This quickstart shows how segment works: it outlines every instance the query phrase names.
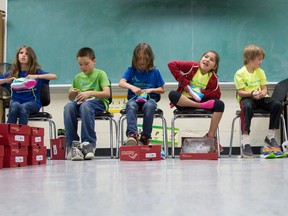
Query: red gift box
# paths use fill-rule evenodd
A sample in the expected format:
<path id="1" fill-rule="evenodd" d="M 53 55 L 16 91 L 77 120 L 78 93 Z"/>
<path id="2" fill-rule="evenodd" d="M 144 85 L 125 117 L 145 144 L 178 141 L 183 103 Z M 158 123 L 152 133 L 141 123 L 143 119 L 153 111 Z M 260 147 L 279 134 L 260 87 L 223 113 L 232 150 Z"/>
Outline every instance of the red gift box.
<path id="1" fill-rule="evenodd" d="M 35 147 L 30 146 L 28 147 L 28 151 L 27 164 L 30 165 L 35 165 L 46 164 L 46 146 L 41 146 Z"/>
<path id="2" fill-rule="evenodd" d="M 29 144 L 30 127 L 26 125 L 14 124 L 0 124 L 0 145 L 16 145 L 20 144 L 23 146 L 28 146 Z"/>
<path id="3" fill-rule="evenodd" d="M 161 157 L 161 145 L 145 145 L 141 146 L 121 146 L 120 149 L 120 160 L 135 161 L 144 161 L 159 160 L 163 159 Z"/>
<path id="4" fill-rule="evenodd" d="M 30 127 L 31 131 L 30 140 L 30 146 L 44 146 L 44 128 L 34 127 Z"/>
<path id="5" fill-rule="evenodd" d="M 12 156 L 5 156 L 4 154 L 3 166 L 4 168 L 15 167 L 20 167 L 27 166 L 27 156 L 18 156 L 20 155 Z"/>
<path id="6" fill-rule="evenodd" d="M 66 141 L 65 137 L 59 137 L 56 139 L 51 139 L 50 141 L 51 159 L 54 160 L 65 160 L 66 145 Z"/>
<path id="7" fill-rule="evenodd" d="M 4 146 L 0 145 L 0 169 L 4 168 L 3 167 L 3 163 L 4 151 Z"/>

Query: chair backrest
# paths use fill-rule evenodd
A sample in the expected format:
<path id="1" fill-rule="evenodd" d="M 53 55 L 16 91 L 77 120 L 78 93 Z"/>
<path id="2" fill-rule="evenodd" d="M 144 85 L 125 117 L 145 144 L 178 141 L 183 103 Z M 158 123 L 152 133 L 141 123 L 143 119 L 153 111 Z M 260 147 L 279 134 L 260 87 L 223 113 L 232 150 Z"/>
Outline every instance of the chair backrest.
<path id="1" fill-rule="evenodd" d="M 46 106 L 48 106 L 50 103 L 50 90 L 49 83 L 43 83 L 40 90 L 40 101 L 43 107 Z"/>
<path id="2" fill-rule="evenodd" d="M 271 97 L 277 100 L 283 102 L 281 101 L 285 101 L 287 96 L 288 90 L 288 78 L 286 79 L 281 81 L 276 84 L 278 85 L 276 85 L 272 95 Z"/>

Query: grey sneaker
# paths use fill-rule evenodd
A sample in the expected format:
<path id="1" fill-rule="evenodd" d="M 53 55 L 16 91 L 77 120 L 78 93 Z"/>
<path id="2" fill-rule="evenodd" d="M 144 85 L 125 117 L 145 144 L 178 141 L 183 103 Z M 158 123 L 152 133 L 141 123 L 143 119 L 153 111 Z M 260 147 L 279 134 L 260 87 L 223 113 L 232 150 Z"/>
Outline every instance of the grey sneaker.
<path id="1" fill-rule="evenodd" d="M 72 155 L 71 160 L 74 161 L 80 161 L 84 160 L 84 156 L 81 150 L 82 150 L 80 146 L 74 147 L 73 145 L 72 150 Z"/>
<path id="2" fill-rule="evenodd" d="M 275 139 L 276 138 L 272 138 L 270 141 L 267 136 L 266 136 L 264 141 L 272 147 L 280 148 L 279 147 L 279 146 Z"/>
<path id="3" fill-rule="evenodd" d="M 72 147 L 66 147 L 66 160 L 71 160 L 72 156 Z"/>
<path id="4" fill-rule="evenodd" d="M 247 145 L 242 146 L 242 154 L 243 158 L 254 158 L 254 155 L 251 147 L 250 144 L 245 144 Z"/>
<path id="5" fill-rule="evenodd" d="M 138 135 L 132 134 L 131 133 L 125 141 L 124 140 L 124 145 L 129 146 L 137 145 L 138 143 Z"/>
<path id="6" fill-rule="evenodd" d="M 84 142 L 81 144 L 82 148 L 82 152 L 84 156 L 84 159 L 87 160 L 92 160 L 94 157 L 94 149 L 93 145 L 88 142 Z"/>

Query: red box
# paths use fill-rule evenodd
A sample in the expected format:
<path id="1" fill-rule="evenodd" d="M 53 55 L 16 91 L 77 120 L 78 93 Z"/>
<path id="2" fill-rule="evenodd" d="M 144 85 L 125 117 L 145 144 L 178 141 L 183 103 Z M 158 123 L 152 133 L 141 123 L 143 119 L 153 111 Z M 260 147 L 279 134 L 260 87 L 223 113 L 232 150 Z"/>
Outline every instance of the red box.
<path id="1" fill-rule="evenodd" d="M 3 162 L 4 150 L 4 146 L 0 145 L 0 169 L 4 168 L 3 167 Z"/>
<path id="2" fill-rule="evenodd" d="M 4 168 L 15 167 L 20 167 L 27 166 L 27 156 L 5 156 L 4 154 L 3 166 Z"/>
<path id="3" fill-rule="evenodd" d="M 29 144 L 30 127 L 26 125 L 14 124 L 0 124 L 0 145 L 16 145 L 20 144 L 23 146 L 28 146 Z"/>
<path id="4" fill-rule="evenodd" d="M 30 146 L 28 147 L 28 151 L 27 164 L 30 165 L 35 165 L 46 164 L 46 146 L 39 146 L 38 148 Z"/>
<path id="5" fill-rule="evenodd" d="M 53 160 L 65 160 L 66 145 L 66 141 L 65 137 L 60 137 L 56 139 L 51 139 L 50 142 L 51 158 Z"/>
<path id="6" fill-rule="evenodd" d="M 161 157 L 161 145 L 146 145 L 142 146 L 121 146 L 120 149 L 120 160 L 135 161 L 144 161 L 159 160 L 163 159 Z"/>
<path id="7" fill-rule="evenodd" d="M 16 145 L 14 145 L 4 146 L 4 160 L 5 158 L 5 157 L 14 156 L 27 156 L 28 154 L 28 147 L 26 146 L 24 146 L 20 144 Z"/>
<path id="8" fill-rule="evenodd" d="M 218 160 L 218 153 L 180 153 L 180 159 L 183 160 L 196 160 L 194 159 L 199 160 Z"/>
<path id="9" fill-rule="evenodd" d="M 31 131 L 30 140 L 30 144 L 28 145 L 33 146 L 44 146 L 44 128 L 34 127 L 30 127 Z"/>

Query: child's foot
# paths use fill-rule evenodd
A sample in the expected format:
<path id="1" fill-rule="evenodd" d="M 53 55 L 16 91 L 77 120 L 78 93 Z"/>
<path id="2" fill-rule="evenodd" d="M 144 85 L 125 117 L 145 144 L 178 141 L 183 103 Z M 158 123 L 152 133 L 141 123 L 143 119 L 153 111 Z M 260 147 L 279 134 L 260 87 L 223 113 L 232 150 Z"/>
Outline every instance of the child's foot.
<path id="1" fill-rule="evenodd" d="M 207 109 L 212 109 L 214 106 L 215 101 L 213 100 L 208 100 L 208 101 L 201 103 L 200 104 L 200 108 Z"/>

